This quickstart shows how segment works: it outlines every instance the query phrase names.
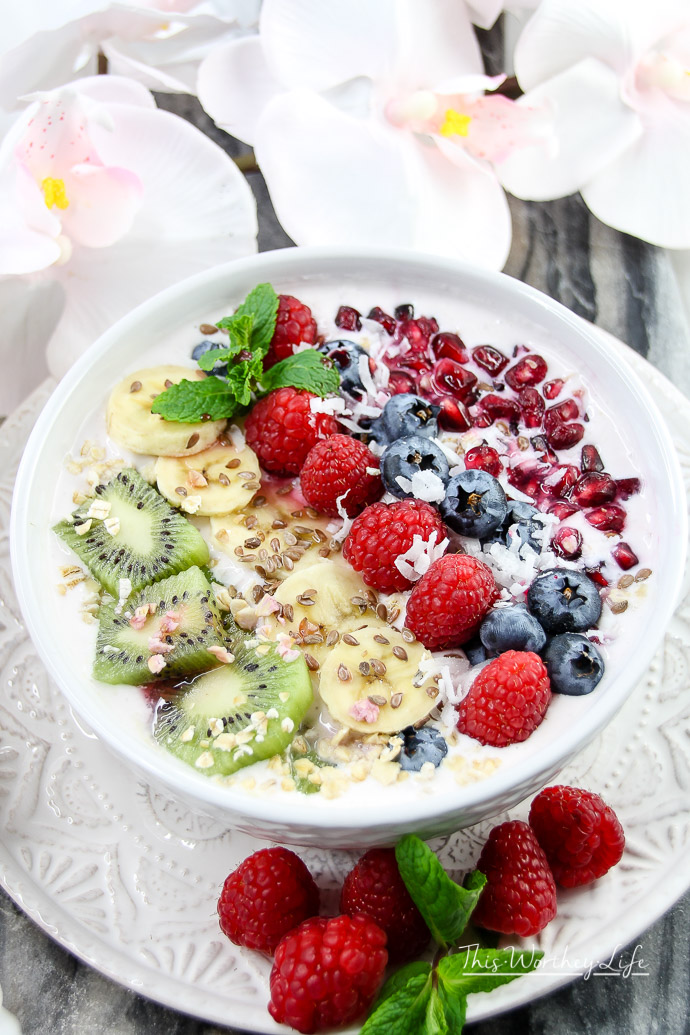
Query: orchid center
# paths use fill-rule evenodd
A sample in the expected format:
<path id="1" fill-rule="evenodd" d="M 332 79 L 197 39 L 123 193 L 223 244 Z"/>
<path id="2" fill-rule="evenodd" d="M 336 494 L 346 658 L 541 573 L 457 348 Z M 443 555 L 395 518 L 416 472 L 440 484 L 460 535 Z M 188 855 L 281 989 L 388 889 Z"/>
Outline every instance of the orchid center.
<path id="1" fill-rule="evenodd" d="M 66 194 L 64 180 L 50 177 L 45 177 L 41 184 L 41 188 L 43 192 L 46 206 L 49 209 L 54 206 L 62 210 L 66 209 L 69 205 L 69 201 Z"/>
<path id="2" fill-rule="evenodd" d="M 469 132 L 469 127 L 472 120 L 471 116 L 460 112 L 452 108 L 446 110 L 444 120 L 440 127 L 439 131 L 440 135 L 447 137 L 456 136 L 467 137 Z"/>
<path id="3" fill-rule="evenodd" d="M 650 51 L 641 61 L 637 71 L 637 83 L 640 88 L 659 88 L 676 100 L 690 101 L 690 68 L 687 63 L 667 51 Z"/>

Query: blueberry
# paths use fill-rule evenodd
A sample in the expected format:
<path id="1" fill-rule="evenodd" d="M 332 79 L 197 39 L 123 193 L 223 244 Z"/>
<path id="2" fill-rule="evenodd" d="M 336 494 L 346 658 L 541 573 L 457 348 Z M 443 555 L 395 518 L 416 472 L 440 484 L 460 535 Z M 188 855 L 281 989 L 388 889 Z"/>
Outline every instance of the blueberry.
<path id="1" fill-rule="evenodd" d="M 604 662 L 597 648 L 584 635 L 576 633 L 564 633 L 552 637 L 543 655 L 543 659 L 548 672 L 553 692 L 574 696 L 586 695 L 594 690 L 604 674 Z"/>
<path id="2" fill-rule="evenodd" d="M 412 435 L 388 446 L 381 455 L 380 465 L 382 480 L 387 490 L 398 498 L 416 497 L 438 503 L 443 498 L 449 473 L 448 463 L 441 449 L 430 439 L 417 435 Z M 429 479 L 431 492 L 427 493 L 424 487 L 415 476 L 429 474 L 435 476 Z M 397 478 L 415 479 L 415 483 L 409 487 L 409 491 L 400 484 Z"/>
<path id="3" fill-rule="evenodd" d="M 528 606 L 547 633 L 553 634 L 579 631 L 593 627 L 600 617 L 602 606 L 597 586 L 584 574 L 574 570 L 563 568 L 554 568 L 539 573 L 530 586 L 527 595 Z"/>
<path id="4" fill-rule="evenodd" d="M 488 660 L 488 656 L 487 651 L 478 636 L 473 638 L 462 646 L 462 650 L 465 654 L 471 666 L 481 664 Z"/>
<path id="5" fill-rule="evenodd" d="M 362 356 L 369 358 L 369 352 L 360 345 L 352 341 L 344 339 L 338 339 L 325 342 L 319 346 L 319 350 L 331 359 L 339 371 L 340 377 L 340 387 L 343 393 L 359 399 L 366 393 L 360 374 L 360 360 Z"/>
<path id="6" fill-rule="evenodd" d="M 198 361 L 204 354 L 213 349 L 222 347 L 220 343 L 215 342 L 205 339 L 195 346 L 192 351 L 191 356 L 193 360 Z"/>
<path id="7" fill-rule="evenodd" d="M 408 771 L 419 772 L 425 762 L 430 762 L 437 768 L 448 751 L 447 743 L 435 727 L 425 726 L 419 729 L 410 726 L 402 731 L 403 745 L 398 759 L 401 769 Z"/>
<path id="8" fill-rule="evenodd" d="M 489 655 L 496 655 L 508 650 L 541 652 L 546 643 L 546 634 L 536 618 L 522 604 L 505 607 L 495 608 L 489 612 L 480 627 L 479 634 L 481 641 Z"/>
<path id="9" fill-rule="evenodd" d="M 388 444 L 411 435 L 419 435 L 430 438 L 436 437 L 438 433 L 438 416 L 440 408 L 411 393 L 401 393 L 391 397 L 386 404 L 380 417 L 372 423 L 370 431 L 371 437 L 383 444 Z"/>
<path id="10" fill-rule="evenodd" d="M 480 469 L 468 469 L 452 477 L 448 484 L 445 497 L 440 508 L 443 519 L 453 530 L 463 535 L 482 538 L 493 532 L 501 526 L 506 518 L 507 506 L 505 494 L 498 480 L 488 473 Z"/>

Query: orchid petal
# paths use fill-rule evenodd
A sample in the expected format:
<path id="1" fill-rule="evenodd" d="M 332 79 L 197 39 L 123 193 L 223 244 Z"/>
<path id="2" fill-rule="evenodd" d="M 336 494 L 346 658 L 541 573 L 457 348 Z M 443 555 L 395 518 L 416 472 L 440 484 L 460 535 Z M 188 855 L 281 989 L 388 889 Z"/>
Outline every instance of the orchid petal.
<path id="1" fill-rule="evenodd" d="M 527 146 L 515 151 L 504 161 L 496 166 L 496 172 L 504 187 L 517 197 L 533 200 L 545 200 L 560 197 L 577 191 L 638 138 L 643 129 L 638 116 L 621 102 L 618 91 L 618 79 L 613 71 L 595 59 L 587 59 L 524 96 L 516 103 L 535 108 L 550 106 L 553 114 L 553 125 L 558 151 L 550 154 L 546 144 Z"/>
<path id="2" fill-rule="evenodd" d="M 64 232 L 76 243 L 95 248 L 109 246 L 129 232 L 141 202 L 143 188 L 140 180 L 135 174 L 126 169 L 115 167 L 109 168 L 83 164 L 74 166 L 64 178 L 66 195 L 70 202 L 62 218 Z"/>
<path id="3" fill-rule="evenodd" d="M 489 76 L 483 73 L 473 73 L 455 77 L 436 84 L 433 91 L 438 95 L 461 95 L 476 94 L 486 91 L 494 91 L 506 80 L 506 75 Z"/>
<path id="4" fill-rule="evenodd" d="M 27 168 L 19 163 L 14 170 L 6 168 L 0 178 L 0 275 L 33 273 L 51 265 L 59 259 L 61 252 L 60 246 L 56 241 L 61 229 L 61 223 L 47 208 L 41 191 Z"/>
<path id="5" fill-rule="evenodd" d="M 197 83 L 197 93 L 203 108 L 219 126 L 236 137 L 250 144 L 254 141 L 257 121 L 267 103 L 280 92 L 281 86 L 269 70 L 259 36 L 239 39 L 214 49 L 200 64 Z"/>
<path id="6" fill-rule="evenodd" d="M 686 0 L 656 0 L 651 4 L 644 0 L 622 3 L 612 0 L 544 0 L 525 27 L 516 46 L 514 61 L 517 78 L 523 90 L 527 92 L 559 73 L 587 58 L 597 58 L 606 63 L 620 75 L 648 49 L 669 32 L 687 15 Z"/>
<path id="7" fill-rule="evenodd" d="M 320 92 L 352 78 L 363 76 L 379 79 L 386 75 L 392 60 L 395 43 L 396 0 L 329 0 L 328 4 L 320 0 L 264 0 L 260 18 L 260 35 L 268 65 L 274 77 L 288 87 L 307 87 Z"/>
<path id="8" fill-rule="evenodd" d="M 619 230 L 659 246 L 669 248 L 690 248 L 690 195 L 687 184 L 687 174 L 690 163 L 690 124 L 687 117 L 674 123 L 648 125 L 644 135 L 582 188 L 582 195 L 589 208 L 603 222 Z"/>
<path id="9" fill-rule="evenodd" d="M 100 104 L 120 103 L 155 109 L 155 100 L 149 90 L 144 86 L 130 78 L 117 75 L 110 71 L 108 75 L 98 75 L 81 78 L 76 85 L 76 91 L 80 97 L 87 97 Z"/>
<path id="10" fill-rule="evenodd" d="M 30 279 L 17 277 L 0 278 L 0 360 L 4 377 L 0 381 L 0 412 L 7 414 L 13 411 L 49 373 L 45 355 L 46 345 L 60 317 L 63 303 L 62 291 L 57 283 L 40 277 Z"/>
<path id="11" fill-rule="evenodd" d="M 417 0 L 397 0 L 396 8 L 397 26 L 397 40 L 394 77 L 398 87 L 416 90 L 455 78 L 459 75 L 483 72 L 483 62 L 475 33 L 466 10 L 457 0 L 437 0 L 421 3 Z"/>
<path id="12" fill-rule="evenodd" d="M 462 140 L 462 147 L 452 136 L 436 138 L 437 145 L 447 157 L 452 158 L 463 146 L 467 151 L 478 158 L 497 163 L 505 160 L 512 154 L 530 145 L 543 146 L 552 139 L 550 113 L 546 107 L 535 108 L 527 104 L 519 104 L 501 95 L 480 97 L 464 103 L 461 110 L 469 119 L 466 136 Z"/>
<path id="13" fill-rule="evenodd" d="M 503 0 L 467 0 L 470 17 L 473 23 L 483 29 L 490 29 L 494 24 L 503 9 L 504 5 Z"/>

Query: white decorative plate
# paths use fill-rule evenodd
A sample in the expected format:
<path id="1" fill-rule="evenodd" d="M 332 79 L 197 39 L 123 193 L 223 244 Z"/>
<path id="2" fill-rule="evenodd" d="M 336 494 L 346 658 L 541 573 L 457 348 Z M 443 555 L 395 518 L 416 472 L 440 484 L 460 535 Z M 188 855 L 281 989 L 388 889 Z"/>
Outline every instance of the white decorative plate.
<path id="1" fill-rule="evenodd" d="M 77 720 L 37 658 L 21 622 L 11 580 L 7 534 L 11 493 L 16 467 L 31 426 L 53 386 L 47 382 L 0 429 L 0 601 L 0 880 L 17 904 L 65 948 L 116 981 L 155 1000 L 210 1022 L 265 1033 L 288 1030 L 273 1023 L 267 1012 L 269 962 L 251 952 L 237 949 L 220 934 L 215 917 L 216 896 L 227 873 L 261 843 L 172 805 L 139 781 Z M 626 830 L 627 848 L 622 863 L 592 888 L 559 894 L 559 914 L 536 941 L 549 957 L 564 956 L 572 965 L 530 975 L 487 995 L 470 996 L 469 1019 L 478 1020 L 525 1003 L 573 979 L 578 973 L 574 963 L 606 959 L 646 930 L 690 885 L 687 861 L 690 842 L 690 602 L 686 572 L 685 594 L 661 647 L 631 698 L 607 729 L 558 779 L 599 791 L 616 810 Z M 633 352 L 620 345 L 623 356 L 639 371 L 666 416 L 681 459 L 686 486 L 690 489 L 690 404 L 663 376 Z M 486 822 L 434 843 L 447 867 L 458 872 L 471 867 L 492 824 Z M 308 849 L 300 851 L 336 909 L 335 891 L 354 858 L 349 854 Z M 512 818 L 525 818 L 525 806 L 512 810 Z"/>

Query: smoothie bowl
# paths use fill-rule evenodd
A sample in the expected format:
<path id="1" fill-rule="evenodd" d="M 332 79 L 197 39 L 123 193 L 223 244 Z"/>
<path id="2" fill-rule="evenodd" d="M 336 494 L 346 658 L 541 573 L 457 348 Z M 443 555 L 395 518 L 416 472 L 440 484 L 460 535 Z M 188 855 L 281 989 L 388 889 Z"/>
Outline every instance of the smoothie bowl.
<path id="1" fill-rule="evenodd" d="M 684 566 L 686 519 L 683 487 L 671 440 L 648 393 L 607 344 L 564 308 L 517 281 L 428 256 L 297 248 L 265 254 L 208 271 L 154 298 L 106 333 L 63 380 L 35 426 L 18 474 L 12 514 L 12 557 L 21 608 L 42 659 L 76 711 L 104 742 L 157 790 L 248 832 L 285 842 L 330 847 L 384 844 L 411 830 L 431 836 L 501 813 L 548 781 L 613 718 L 649 662 L 674 609 Z"/>

